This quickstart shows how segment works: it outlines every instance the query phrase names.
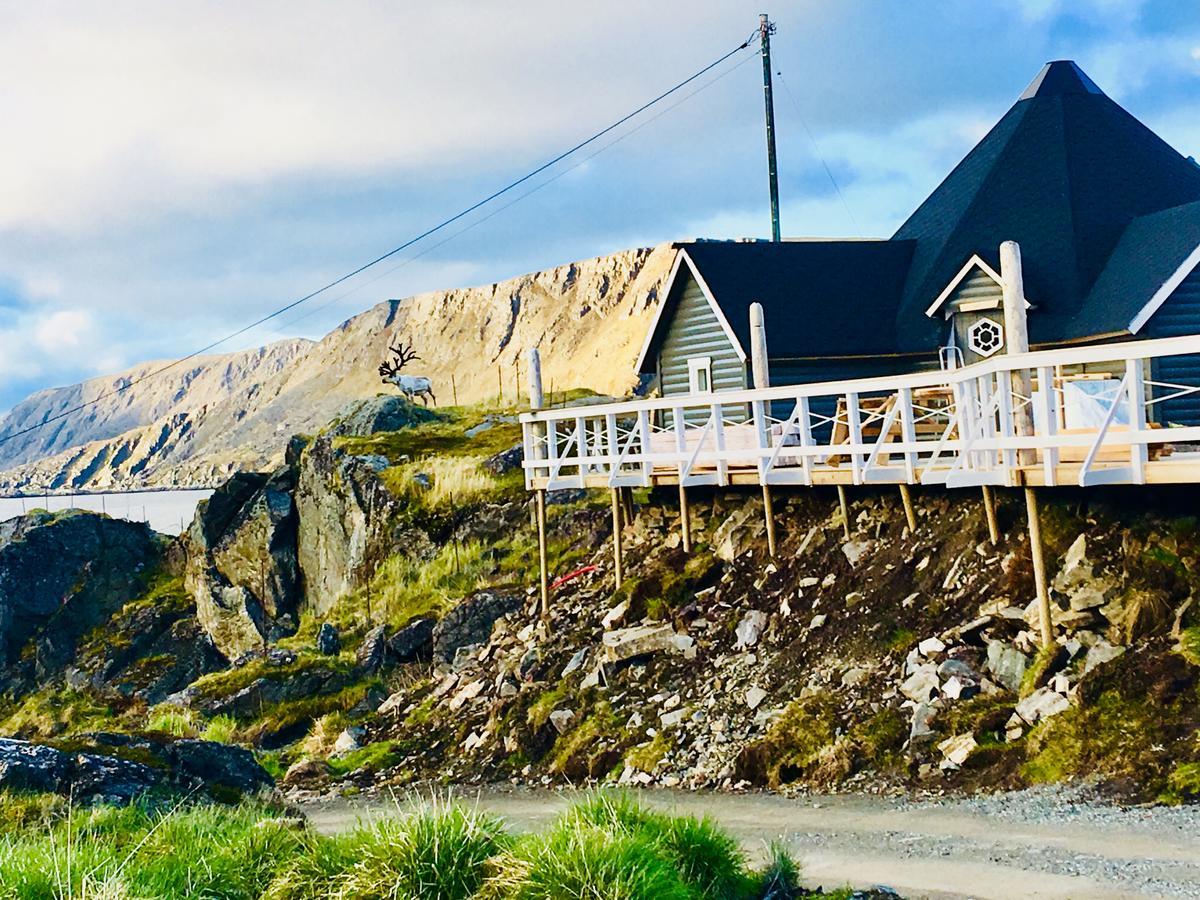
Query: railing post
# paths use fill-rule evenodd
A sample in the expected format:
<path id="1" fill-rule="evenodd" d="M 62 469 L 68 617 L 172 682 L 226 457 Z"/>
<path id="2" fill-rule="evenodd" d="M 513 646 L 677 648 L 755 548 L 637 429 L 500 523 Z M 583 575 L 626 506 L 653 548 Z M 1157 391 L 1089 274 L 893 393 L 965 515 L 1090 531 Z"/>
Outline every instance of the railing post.
<path id="1" fill-rule="evenodd" d="M 1145 397 L 1144 362 L 1141 358 L 1126 361 L 1126 378 L 1131 440 L 1140 438 L 1147 429 Z M 1130 445 L 1131 473 L 1133 482 L 1137 484 L 1145 484 L 1145 468 L 1148 458 L 1148 444 L 1139 441 Z"/>
<path id="2" fill-rule="evenodd" d="M 649 413 L 645 408 L 639 408 L 638 413 L 638 426 L 640 435 L 642 454 L 642 463 L 641 476 L 642 486 L 650 486 L 653 463 L 651 456 L 651 427 Z"/>
<path id="3" fill-rule="evenodd" d="M 907 445 L 915 444 L 916 440 L 915 421 L 912 399 L 912 389 L 906 387 L 899 390 L 899 397 L 902 441 Z M 916 470 L 917 452 L 913 450 L 904 450 L 905 483 L 913 483 L 916 479 Z"/>
<path id="4" fill-rule="evenodd" d="M 726 448 L 723 406 L 719 403 L 714 403 L 711 407 L 714 427 L 715 443 L 717 454 L 718 483 L 723 486 L 728 485 L 728 463 L 724 456 Z"/>
<path id="5" fill-rule="evenodd" d="M 583 416 L 576 416 L 577 452 L 579 458 L 578 473 L 578 487 L 582 489 L 586 486 L 585 479 L 589 466 L 587 460 L 589 451 L 587 438 L 586 423 Z"/>
<path id="6" fill-rule="evenodd" d="M 860 414 L 859 397 L 858 392 L 848 392 L 846 396 L 846 403 L 849 440 L 852 447 L 862 444 L 862 431 Z M 862 474 L 863 462 L 862 457 L 857 449 L 852 449 L 850 453 L 853 483 L 857 485 L 862 483 Z"/>
<path id="7" fill-rule="evenodd" d="M 1004 241 L 1000 247 L 1001 273 L 1005 327 L 1005 345 L 1007 354 L 1023 354 L 1029 351 L 1028 330 L 1020 248 L 1016 241 Z M 1011 406 L 1015 415 L 1015 433 L 1023 437 L 1034 434 L 1032 404 L 1032 377 L 1028 369 L 1020 368 L 1011 371 L 1011 389 L 1017 396 Z M 1036 449 L 1024 448 L 1017 452 L 1017 463 L 1022 466 L 1036 464 Z M 1020 397 L 1028 398 L 1027 402 L 1020 402 Z"/>
<path id="8" fill-rule="evenodd" d="M 620 454 L 619 441 L 619 432 L 616 413 L 608 413 L 605 418 L 606 422 L 607 442 L 608 455 L 610 459 L 608 466 L 608 473 L 610 485 L 618 474 Z"/>
<path id="9" fill-rule="evenodd" d="M 1042 411 L 1044 436 L 1052 440 L 1057 435 L 1058 411 L 1058 401 L 1055 386 L 1054 368 L 1049 365 L 1038 368 L 1038 382 Z M 1046 486 L 1055 486 L 1057 482 L 1057 468 L 1059 457 L 1059 449 L 1048 443 L 1043 446 L 1043 460 L 1044 478 Z"/>
<path id="10" fill-rule="evenodd" d="M 794 414 L 799 430 L 800 445 L 802 450 L 801 463 L 804 481 L 807 486 L 812 486 L 812 473 L 813 459 L 808 450 L 815 446 L 811 430 L 809 400 L 808 396 L 799 396 L 796 402 L 797 408 Z"/>

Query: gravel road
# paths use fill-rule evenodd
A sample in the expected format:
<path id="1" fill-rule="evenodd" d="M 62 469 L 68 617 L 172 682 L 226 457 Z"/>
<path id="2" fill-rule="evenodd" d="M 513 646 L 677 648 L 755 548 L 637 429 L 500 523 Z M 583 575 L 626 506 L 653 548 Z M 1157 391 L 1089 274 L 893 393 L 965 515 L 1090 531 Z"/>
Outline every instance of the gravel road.
<path id="1" fill-rule="evenodd" d="M 1094 799 L 1082 790 L 1044 789 L 972 798 L 920 801 L 861 796 L 808 796 L 796 799 L 760 794 L 735 795 L 658 790 L 640 792 L 646 803 L 671 812 L 712 816 L 740 839 L 751 854 L 758 857 L 772 839 L 782 839 L 802 863 L 807 883 L 826 886 L 886 884 L 907 897 L 1044 898 L 1200 897 L 1200 808 L 1121 808 Z M 573 792 L 500 787 L 456 790 L 456 795 L 505 818 L 516 829 L 535 829 L 549 822 L 570 802 Z M 418 800 L 411 796 L 390 800 L 317 802 L 303 807 L 316 828 L 328 833 L 350 828 L 357 820 L 388 813 Z"/>

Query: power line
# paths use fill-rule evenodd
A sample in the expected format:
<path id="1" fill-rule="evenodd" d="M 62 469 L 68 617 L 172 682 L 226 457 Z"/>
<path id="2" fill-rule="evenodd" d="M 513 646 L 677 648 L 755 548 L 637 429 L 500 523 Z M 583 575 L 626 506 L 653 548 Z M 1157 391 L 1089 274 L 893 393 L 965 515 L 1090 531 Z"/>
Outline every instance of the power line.
<path id="1" fill-rule="evenodd" d="M 33 432 L 88 408 L 112 396 L 119 396 L 133 387 L 175 368 L 295 308 L 345 282 L 438 232 L 525 183 L 608 134 L 698 79 L 751 45 L 759 35 L 757 30 L 738 46 L 625 115 L 520 177 L 383 254 L 305 295 L 203 347 L 93 398 L 47 418 L 36 424 L 0 437 L 0 444 Z"/>
<path id="2" fill-rule="evenodd" d="M 859 237 L 864 237 L 861 229 L 831 169 L 822 153 L 813 133 L 809 127 L 796 99 L 781 71 L 777 69 L 776 74 L 780 80 L 816 154 L 843 205 L 852 224 Z"/>
<path id="3" fill-rule="evenodd" d="M 755 60 L 755 56 L 748 56 L 739 63 L 730 67 L 660 111 L 644 120 L 571 165 L 562 169 L 533 187 L 445 238 L 405 258 L 401 262 L 325 302 L 284 323 L 288 328 L 315 315 L 366 287 L 371 285 L 426 255 L 448 244 L 586 164 L 601 154 L 652 124 L 748 63 Z M 271 330 L 282 338 L 287 338 L 287 334 L 277 329 Z"/>

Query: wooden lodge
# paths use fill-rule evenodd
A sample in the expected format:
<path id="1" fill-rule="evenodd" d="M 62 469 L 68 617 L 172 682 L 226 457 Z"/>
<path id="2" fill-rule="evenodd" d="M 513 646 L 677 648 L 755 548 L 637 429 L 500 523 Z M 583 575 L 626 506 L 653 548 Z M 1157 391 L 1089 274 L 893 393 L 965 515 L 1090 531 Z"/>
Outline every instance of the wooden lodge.
<path id="1" fill-rule="evenodd" d="M 1105 95 L 1073 62 L 1046 65 L 1010 110 L 888 240 L 692 241 L 678 244 L 676 260 L 636 367 L 650 387 L 645 398 L 565 409 L 543 409 L 536 349 L 531 351 L 531 412 L 523 415 L 526 483 L 537 496 L 539 531 L 544 536 L 544 491 L 572 487 L 612 490 L 616 579 L 621 581 L 620 490 L 636 486 L 678 485 L 684 546 L 690 546 L 687 487 L 753 484 L 762 488 L 770 549 L 775 552 L 772 491 L 781 486 L 837 485 L 848 523 L 847 486 L 898 484 L 911 528 L 916 526 L 909 485 L 982 488 L 991 538 L 996 539 L 993 487 L 1024 487 L 1041 602 L 1048 605 L 1038 534 L 1036 489 L 1053 486 L 1200 482 L 1200 271 L 1200 165 L 1178 153 Z"/>

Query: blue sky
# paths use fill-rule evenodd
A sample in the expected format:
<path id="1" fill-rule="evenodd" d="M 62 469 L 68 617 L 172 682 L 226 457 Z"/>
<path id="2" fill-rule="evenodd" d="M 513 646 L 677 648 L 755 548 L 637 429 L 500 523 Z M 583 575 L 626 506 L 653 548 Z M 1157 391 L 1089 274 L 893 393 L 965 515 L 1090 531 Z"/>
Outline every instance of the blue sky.
<path id="1" fill-rule="evenodd" d="M 0 411 L 33 390 L 192 350 L 360 264 L 529 169 L 730 49 L 754 29 L 762 2 L 484 3 L 20 3 L 0 0 L 0 122 Z M 765 5 L 780 28 L 773 41 L 784 234 L 887 236 L 1004 112 L 1047 59 L 1074 58 L 1105 91 L 1183 152 L 1200 156 L 1200 4 L 1180 0 L 1051 0 L 916 2 L 794 0 Z M 601 153 L 524 199 L 446 243 L 367 284 L 368 276 L 244 338 L 229 349 L 298 334 L 315 338 L 375 301 L 436 288 L 480 283 L 622 248 L 690 236 L 762 236 L 768 231 L 759 62 L 738 57 L 720 69 L 711 85 Z M 836 194 L 821 158 L 842 190 Z"/>

